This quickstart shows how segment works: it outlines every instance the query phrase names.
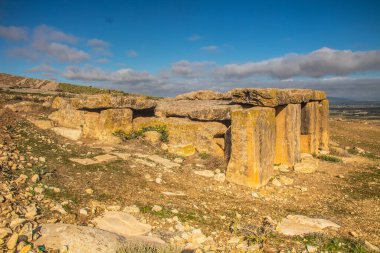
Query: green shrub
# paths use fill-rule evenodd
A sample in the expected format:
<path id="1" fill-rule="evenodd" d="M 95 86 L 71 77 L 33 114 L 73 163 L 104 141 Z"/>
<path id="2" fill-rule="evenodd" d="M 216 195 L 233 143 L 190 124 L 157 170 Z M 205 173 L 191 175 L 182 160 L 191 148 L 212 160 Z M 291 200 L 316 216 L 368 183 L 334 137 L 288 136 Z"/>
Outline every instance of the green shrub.
<path id="1" fill-rule="evenodd" d="M 156 126 L 152 126 L 144 127 L 136 131 L 133 131 L 129 133 L 124 133 L 126 132 L 122 130 L 118 130 L 113 133 L 114 136 L 118 137 L 123 141 L 140 138 L 141 137 L 143 137 L 146 132 L 151 131 L 155 131 L 159 133 L 160 133 L 160 141 L 165 142 L 165 143 L 168 142 L 168 137 L 169 137 L 167 129 L 168 128 L 164 125 L 158 125 Z"/>
<path id="2" fill-rule="evenodd" d="M 200 152 L 199 155 L 200 158 L 205 160 L 209 158 L 210 158 L 210 154 L 209 154 L 205 152 Z"/>
<path id="3" fill-rule="evenodd" d="M 359 253 L 367 253 L 372 252 L 367 249 L 363 241 L 351 239 L 352 238 L 346 238 L 330 237 L 326 235 L 319 234 L 313 233 L 315 234 L 310 234 L 306 235 L 301 239 L 305 245 L 312 245 L 318 247 L 318 252 L 336 252 Z"/>
<path id="4" fill-rule="evenodd" d="M 342 162 L 342 159 L 339 158 L 334 156 L 328 155 L 318 155 L 317 157 L 318 159 L 330 162 L 336 162 L 334 163 Z"/>

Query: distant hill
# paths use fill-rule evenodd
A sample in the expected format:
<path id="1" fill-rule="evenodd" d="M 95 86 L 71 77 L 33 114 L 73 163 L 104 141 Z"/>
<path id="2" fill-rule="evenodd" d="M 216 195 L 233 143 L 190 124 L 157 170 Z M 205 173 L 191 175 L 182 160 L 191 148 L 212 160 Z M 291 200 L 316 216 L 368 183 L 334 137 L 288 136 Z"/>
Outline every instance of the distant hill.
<path id="1" fill-rule="evenodd" d="M 380 101 L 360 101 L 351 99 L 336 97 L 328 97 L 331 107 L 336 109 L 339 108 L 379 108 L 380 106 Z"/>
<path id="2" fill-rule="evenodd" d="M 0 88 L 17 89 L 39 89 L 45 91 L 53 91 L 57 89 L 58 83 L 54 81 L 31 78 L 12 75 L 4 73 L 0 73 Z"/>
<path id="3" fill-rule="evenodd" d="M 350 104 L 358 102 L 358 101 L 351 99 L 340 97 L 328 97 L 328 99 L 331 105 L 337 105 L 346 104 Z"/>

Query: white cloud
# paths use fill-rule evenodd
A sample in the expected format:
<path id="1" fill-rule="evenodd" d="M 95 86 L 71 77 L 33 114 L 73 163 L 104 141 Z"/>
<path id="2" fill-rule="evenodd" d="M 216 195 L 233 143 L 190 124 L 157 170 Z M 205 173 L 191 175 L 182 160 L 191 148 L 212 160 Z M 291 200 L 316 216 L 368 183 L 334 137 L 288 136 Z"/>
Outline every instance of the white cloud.
<path id="1" fill-rule="evenodd" d="M 99 58 L 101 59 L 97 59 L 96 62 L 102 64 L 110 63 L 109 62 L 109 60 L 105 58 Z"/>
<path id="2" fill-rule="evenodd" d="M 336 50 L 328 48 L 322 48 L 305 55 L 292 54 L 282 57 L 256 62 L 250 62 L 242 64 L 229 64 L 222 67 L 217 70 L 217 73 L 227 78 L 247 78 L 256 75 L 266 75 L 281 79 L 285 79 L 298 76 L 312 77 L 316 78 L 328 75 L 346 75 L 351 73 L 376 70 L 380 70 L 380 51 L 360 51 L 354 52 L 350 50 Z"/>
<path id="3" fill-rule="evenodd" d="M 73 48 L 63 44 L 53 42 L 53 43 L 48 44 L 45 50 L 46 53 L 62 62 L 81 62 L 81 61 L 89 59 L 90 57 L 88 54 L 83 51 Z"/>
<path id="4" fill-rule="evenodd" d="M 49 65 L 45 64 L 41 64 L 25 70 L 26 72 L 37 73 L 58 73 L 58 71 L 54 68 Z"/>
<path id="5" fill-rule="evenodd" d="M 74 44 L 78 42 L 78 38 L 72 35 L 66 33 L 53 27 L 52 27 L 45 25 L 41 25 L 37 27 L 36 27 L 33 32 L 33 39 L 32 43 L 34 47 L 39 48 L 43 47 L 43 46 L 52 42 L 58 42 L 70 44 Z"/>
<path id="6" fill-rule="evenodd" d="M 99 48 L 97 47 L 105 48 L 109 46 L 109 43 L 103 40 L 98 39 L 94 38 L 95 39 L 91 39 L 87 41 L 87 43 L 89 46 Z"/>
<path id="7" fill-rule="evenodd" d="M 30 48 L 22 47 L 18 48 L 13 48 L 8 51 L 8 54 L 13 57 L 21 58 L 29 60 L 36 60 L 38 59 L 40 55 L 34 50 Z"/>
<path id="8" fill-rule="evenodd" d="M 63 75 L 65 78 L 70 79 L 92 81 L 104 81 L 108 82 L 129 84 L 133 85 L 141 83 L 149 83 L 154 81 L 155 77 L 146 72 L 138 72 L 131 69 L 122 69 L 115 71 L 106 71 L 99 68 L 90 67 L 90 66 L 82 68 L 78 67 L 70 66 L 72 67 L 67 67 Z"/>
<path id="9" fill-rule="evenodd" d="M 5 27 L 7 26 L 0 26 L 0 37 L 7 39 L 7 40 L 18 41 L 26 40 L 28 36 L 27 30 L 21 27 L 11 26 Z"/>
<path id="10" fill-rule="evenodd" d="M 18 57 L 25 58 L 31 60 L 46 60 L 46 58 L 51 58 L 60 62 L 65 63 L 63 62 L 77 63 L 90 59 L 90 55 L 82 50 L 76 48 L 68 45 L 77 43 L 78 38 L 72 35 L 63 32 L 53 27 L 45 25 L 40 25 L 33 30 L 33 35 L 31 41 L 23 47 L 19 48 L 14 48 L 9 51 L 10 55 Z"/>
<path id="11" fill-rule="evenodd" d="M 197 41 L 202 39 L 202 36 L 195 34 L 187 38 L 188 41 Z"/>
<path id="12" fill-rule="evenodd" d="M 210 74 L 210 70 L 215 64 L 216 63 L 207 61 L 195 62 L 190 62 L 186 60 L 182 60 L 172 64 L 171 69 L 171 74 L 178 76 L 194 78 L 195 77 L 206 76 L 204 75 Z"/>
<path id="13" fill-rule="evenodd" d="M 215 53 L 219 51 L 219 47 L 215 45 L 210 45 L 206 46 L 199 48 L 203 51 L 205 51 L 211 53 Z"/>
<path id="14" fill-rule="evenodd" d="M 111 56 L 113 55 L 111 51 L 109 50 L 110 44 L 111 43 L 106 42 L 106 41 L 94 38 L 87 41 L 87 45 L 91 47 L 94 52 L 98 55 L 105 56 Z"/>
<path id="15" fill-rule="evenodd" d="M 137 51 L 133 50 L 129 50 L 128 52 L 128 56 L 133 58 L 138 56 L 139 55 Z"/>

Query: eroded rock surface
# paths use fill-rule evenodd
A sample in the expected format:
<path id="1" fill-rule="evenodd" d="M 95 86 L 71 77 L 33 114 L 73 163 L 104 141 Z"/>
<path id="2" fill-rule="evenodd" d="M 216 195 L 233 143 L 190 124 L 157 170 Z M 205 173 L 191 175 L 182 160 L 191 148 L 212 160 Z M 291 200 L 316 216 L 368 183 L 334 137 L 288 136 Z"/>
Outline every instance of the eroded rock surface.
<path id="1" fill-rule="evenodd" d="M 189 145 L 193 145 L 198 152 L 205 152 L 220 156 L 224 156 L 224 152 L 214 139 L 224 135 L 227 129 L 227 128 L 224 124 L 217 122 L 199 122 L 184 118 L 168 118 L 146 117 L 138 117 L 133 120 L 133 129 L 138 130 L 144 127 L 165 126 L 167 127 L 169 145 L 179 146 Z"/>
<path id="2" fill-rule="evenodd" d="M 195 91 L 178 95 L 173 99 L 178 100 L 230 100 L 231 98 L 231 94 L 229 93 L 222 93 L 210 90 L 197 90 L 199 91 Z"/>
<path id="3" fill-rule="evenodd" d="M 44 245 L 49 248 L 56 250 L 60 250 L 66 245 L 69 253 L 114 253 L 126 243 L 126 239 L 120 235 L 96 228 L 64 224 L 43 224 L 40 228 L 41 237 L 37 241 L 37 245 Z"/>
<path id="4" fill-rule="evenodd" d="M 227 169 L 227 180 L 231 182 L 252 187 L 258 187 L 267 183 L 272 175 L 273 169 L 275 134 L 275 110 L 272 108 L 254 108 L 245 110 L 237 110 L 232 112 L 231 139 L 231 155 Z"/>
<path id="5" fill-rule="evenodd" d="M 246 104 L 258 106 L 275 107 L 280 105 L 305 103 L 311 101 L 316 101 L 326 99 L 326 94 L 321 91 L 305 89 L 283 89 L 261 88 L 238 88 L 231 91 L 232 97 L 232 101 L 236 103 Z"/>
<path id="6" fill-rule="evenodd" d="M 161 117 L 187 117 L 191 119 L 197 120 L 218 121 L 230 120 L 230 114 L 231 110 L 238 109 L 242 106 L 233 104 L 232 105 L 230 101 L 220 100 L 169 100 L 167 101 L 160 101 L 157 106 L 155 110 L 155 115 Z"/>
<path id="7" fill-rule="evenodd" d="M 325 219 L 310 218 L 306 216 L 300 215 L 289 215 L 279 223 L 276 229 L 279 232 L 283 234 L 292 236 L 296 235 L 300 235 L 312 233 L 319 233 L 324 231 L 322 230 L 329 227 L 337 229 L 341 227 L 335 223 Z"/>
<path id="8" fill-rule="evenodd" d="M 103 94 L 98 95 L 78 95 L 74 97 L 70 98 L 66 98 L 58 97 L 54 99 L 53 104 L 53 108 L 63 108 L 69 105 L 76 109 L 96 109 L 101 108 L 105 109 L 110 108 L 128 108 L 137 110 L 150 109 L 154 108 L 156 105 L 156 101 L 148 98 L 144 96 L 132 95 L 123 95 Z"/>

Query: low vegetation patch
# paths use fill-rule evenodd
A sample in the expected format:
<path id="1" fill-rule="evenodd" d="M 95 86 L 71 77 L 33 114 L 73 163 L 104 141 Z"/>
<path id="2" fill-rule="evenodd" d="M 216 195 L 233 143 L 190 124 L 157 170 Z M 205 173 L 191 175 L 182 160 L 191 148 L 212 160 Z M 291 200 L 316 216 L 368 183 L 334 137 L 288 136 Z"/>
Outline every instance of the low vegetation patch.
<path id="1" fill-rule="evenodd" d="M 117 94 L 125 95 L 129 94 L 121 91 L 110 90 L 97 88 L 91 86 L 87 86 L 77 85 L 66 83 L 59 83 L 58 88 L 57 86 L 57 91 L 62 92 L 72 93 L 79 94 L 87 94 L 91 95 L 100 94 Z"/>
<path id="2" fill-rule="evenodd" d="M 240 219 L 236 218 L 234 222 L 230 225 L 230 230 L 234 235 L 238 236 L 242 236 L 248 243 L 248 245 L 255 245 L 259 244 L 260 248 L 264 247 L 264 245 L 273 235 L 274 228 L 273 224 L 266 219 L 263 220 L 261 225 L 257 226 L 258 225 L 245 225 L 241 224 Z"/>
<path id="3" fill-rule="evenodd" d="M 318 155 L 317 157 L 318 159 L 330 162 L 336 162 L 334 163 L 342 162 L 342 159 L 339 158 L 334 156 L 328 155 Z"/>
<path id="4" fill-rule="evenodd" d="M 205 160 L 210 158 L 211 155 L 205 152 L 200 152 L 199 155 L 200 158 Z"/>
<path id="5" fill-rule="evenodd" d="M 156 126 L 152 126 L 144 127 L 136 131 L 133 131 L 129 133 L 126 133 L 126 132 L 122 130 L 118 130 L 113 133 L 113 135 L 119 138 L 123 141 L 140 138 L 141 137 L 143 137 L 146 132 L 151 131 L 155 131 L 159 133 L 160 133 L 160 141 L 165 142 L 165 143 L 168 142 L 168 137 L 169 137 L 167 128 L 163 125 L 158 125 Z"/>
<path id="6" fill-rule="evenodd" d="M 348 238 L 328 237 L 330 236 L 319 234 L 310 234 L 303 237 L 302 239 L 300 238 L 305 246 L 308 245 L 313 246 L 318 248 L 317 252 L 335 252 L 356 253 L 370 253 L 371 251 L 365 246 L 364 242 Z"/>
<path id="7" fill-rule="evenodd" d="M 380 190 L 380 170 L 374 166 L 363 168 L 363 170 L 350 173 L 345 180 L 347 181 L 348 185 L 342 189 L 347 195 L 354 199 L 360 199 L 360 200 L 373 198 L 378 199 L 380 198 L 379 194 Z"/>
<path id="8" fill-rule="evenodd" d="M 368 158 L 368 159 L 375 160 L 379 160 L 380 158 L 380 156 L 378 156 L 374 154 L 369 152 L 361 153 L 357 150 L 353 148 L 347 150 L 350 154 L 357 155 Z"/>

